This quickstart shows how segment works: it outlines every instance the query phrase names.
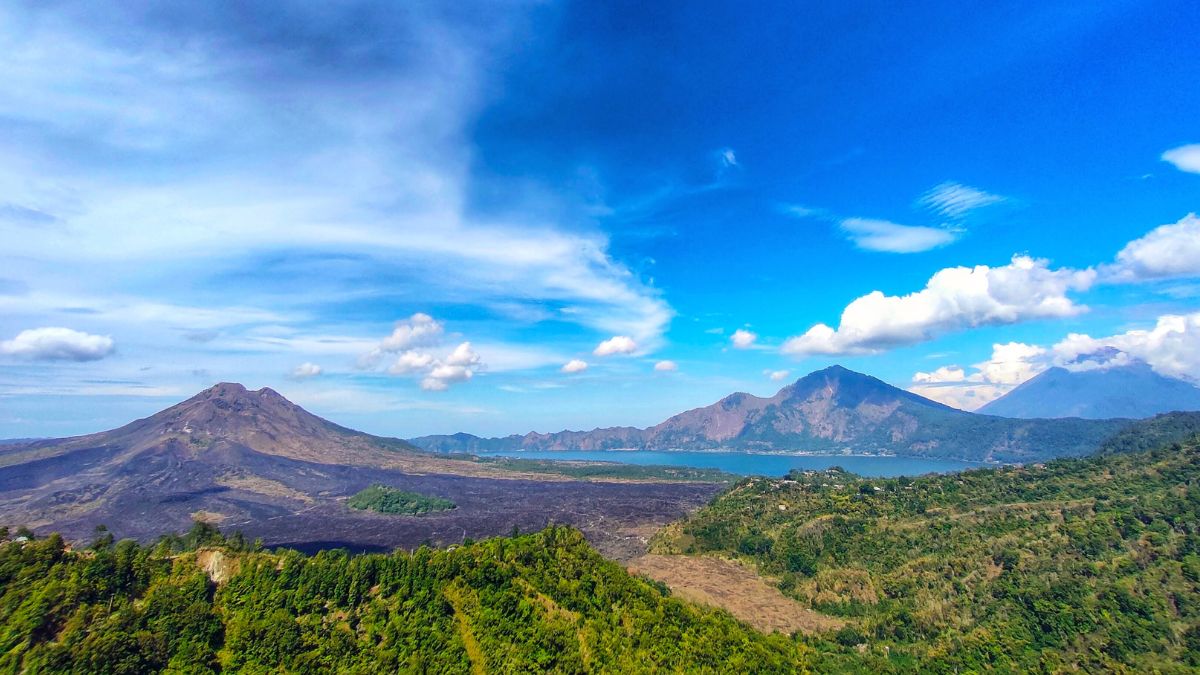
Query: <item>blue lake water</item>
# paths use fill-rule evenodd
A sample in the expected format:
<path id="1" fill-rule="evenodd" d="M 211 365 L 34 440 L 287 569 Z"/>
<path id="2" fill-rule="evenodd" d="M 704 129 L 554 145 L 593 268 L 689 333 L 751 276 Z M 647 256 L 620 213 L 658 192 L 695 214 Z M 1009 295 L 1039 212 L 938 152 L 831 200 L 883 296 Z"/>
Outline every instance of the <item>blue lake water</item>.
<path id="1" fill-rule="evenodd" d="M 499 456 L 534 459 L 606 461 L 640 465 L 668 465 L 718 469 L 731 473 L 745 475 L 783 476 L 793 469 L 808 469 L 821 470 L 836 466 L 860 475 L 872 477 L 916 476 L 931 473 L 944 473 L 991 466 L 986 464 L 952 460 L 846 455 L 817 455 L 795 456 L 752 454 L 733 452 L 594 451 L 508 451 L 474 453 L 483 456 Z"/>

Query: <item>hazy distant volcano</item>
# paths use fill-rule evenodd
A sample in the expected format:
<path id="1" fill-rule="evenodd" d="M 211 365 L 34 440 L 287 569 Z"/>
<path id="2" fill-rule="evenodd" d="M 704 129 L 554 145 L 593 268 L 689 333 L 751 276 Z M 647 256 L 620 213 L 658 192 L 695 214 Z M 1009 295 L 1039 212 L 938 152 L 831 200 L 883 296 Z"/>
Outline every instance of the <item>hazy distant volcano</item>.
<path id="1" fill-rule="evenodd" d="M 1166 412 L 1200 410 L 1200 388 L 1182 380 L 1164 376 L 1156 372 L 1145 362 L 1133 360 L 1129 364 L 1088 370 L 1070 370 L 1060 367 L 1050 368 L 1012 390 L 1004 396 L 983 406 L 978 412 L 1020 418 L 1051 418 L 1074 417 L 1097 419 L 1118 417 L 1145 418 Z"/>

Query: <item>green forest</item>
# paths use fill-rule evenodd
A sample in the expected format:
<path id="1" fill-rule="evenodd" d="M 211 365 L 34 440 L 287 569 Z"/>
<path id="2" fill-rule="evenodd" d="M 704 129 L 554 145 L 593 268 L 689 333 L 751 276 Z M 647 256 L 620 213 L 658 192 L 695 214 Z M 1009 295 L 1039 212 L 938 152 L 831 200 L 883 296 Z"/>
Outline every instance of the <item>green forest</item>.
<path id="1" fill-rule="evenodd" d="M 436 497 L 432 497 L 379 484 L 374 484 L 349 498 L 346 504 L 351 508 L 361 510 L 372 510 L 380 513 L 391 514 L 415 515 L 452 509 L 456 506 L 452 500 Z"/>
<path id="2" fill-rule="evenodd" d="M 654 547 L 663 552 L 722 555 L 746 559 L 779 580 L 780 590 L 810 606 L 852 622 L 838 632 L 812 640 L 817 670 L 879 672 L 1065 671 L 1192 672 L 1200 666 L 1200 440 L 1195 436 L 1197 415 L 1160 416 L 1116 437 L 1093 457 L 913 479 L 865 479 L 842 471 L 794 472 L 783 480 L 746 479 L 688 520 L 661 533 Z M 1144 437 L 1166 444 L 1147 451 Z"/>
<path id="3" fill-rule="evenodd" d="M 787 673 L 804 666 L 808 648 L 782 635 L 761 636 L 723 612 L 695 607 L 667 596 L 662 586 L 629 575 L 620 566 L 599 556 L 574 529 L 554 526 L 533 535 L 492 539 L 446 550 L 419 549 L 412 553 L 350 555 L 337 549 L 308 557 L 293 551 L 264 552 L 236 537 L 228 541 L 210 527 L 200 524 L 185 537 L 168 537 L 151 547 L 103 535 L 87 550 L 69 551 L 59 535 L 0 546 L 0 673 L 209 673 L 229 671 L 253 673 L 328 673 L 711 672 Z"/>

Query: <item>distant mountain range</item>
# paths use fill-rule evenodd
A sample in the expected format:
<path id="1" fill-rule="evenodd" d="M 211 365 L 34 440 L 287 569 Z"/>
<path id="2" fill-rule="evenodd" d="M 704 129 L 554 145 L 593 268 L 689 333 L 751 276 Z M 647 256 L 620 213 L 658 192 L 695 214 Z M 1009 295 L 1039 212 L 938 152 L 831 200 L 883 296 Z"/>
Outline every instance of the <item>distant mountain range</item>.
<path id="1" fill-rule="evenodd" d="M 681 413 L 647 429 L 624 427 L 516 435 L 500 438 L 484 438 L 462 433 L 409 439 L 417 447 L 440 452 L 475 452 L 533 450 L 608 450 L 612 449 L 703 450 L 723 449 L 749 451 L 886 454 L 985 461 L 1017 462 L 1088 453 L 1128 422 L 1120 420 L 1041 419 L 1021 420 L 969 413 L 949 407 L 838 365 L 809 374 L 768 398 L 737 392 L 711 405 Z"/>
<path id="2" fill-rule="evenodd" d="M 1160 375 L 1144 362 L 1136 360 L 1124 365 L 1084 370 L 1071 370 L 1060 367 L 1050 368 L 979 409 L 978 413 L 1017 418 L 1054 418 L 1075 417 L 1097 419 L 1118 417 L 1145 418 L 1166 412 L 1200 410 L 1200 388 L 1182 380 Z"/>

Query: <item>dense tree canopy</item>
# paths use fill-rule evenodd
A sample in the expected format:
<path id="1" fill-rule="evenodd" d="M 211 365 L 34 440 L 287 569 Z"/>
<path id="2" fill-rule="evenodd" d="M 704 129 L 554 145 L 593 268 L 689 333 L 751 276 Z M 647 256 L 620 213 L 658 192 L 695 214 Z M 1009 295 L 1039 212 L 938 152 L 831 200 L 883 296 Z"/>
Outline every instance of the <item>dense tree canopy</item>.
<path id="1" fill-rule="evenodd" d="M 805 663 L 805 647 L 786 637 L 759 635 L 723 612 L 698 608 L 666 596 L 661 587 L 630 575 L 594 552 L 576 530 L 554 526 L 534 535 L 493 539 L 448 550 L 419 549 L 412 553 L 353 555 L 327 550 L 309 558 L 295 551 L 258 552 L 253 545 L 222 543 L 213 529 L 201 525 L 190 534 L 147 547 L 102 536 L 89 550 L 69 551 L 57 535 L 30 542 L 13 542 L 0 546 L 0 672 L 146 673 L 276 672 L 427 673 L 532 672 L 791 672 Z"/>
<path id="2" fill-rule="evenodd" d="M 655 545 L 661 549 L 694 554 L 713 553 L 742 557 L 779 578 L 784 592 L 818 609 L 847 618 L 852 623 L 831 639 L 817 640 L 819 670 L 912 670 L 953 672 L 990 668 L 1022 671 L 1082 668 L 1093 670 L 1183 671 L 1200 666 L 1200 444 L 1194 439 L 1148 451 L 1126 435 L 1097 457 L 911 479 L 865 479 L 840 471 L 796 472 L 782 480 L 746 479 L 680 526 L 665 531 Z M 1188 425 L 1177 419 L 1163 419 L 1152 427 L 1163 438 Z"/>
<path id="3" fill-rule="evenodd" d="M 375 511 L 388 514 L 416 515 L 456 508 L 455 502 L 447 499 L 428 496 L 379 484 L 374 484 L 349 498 L 347 505 L 354 509 Z"/>

